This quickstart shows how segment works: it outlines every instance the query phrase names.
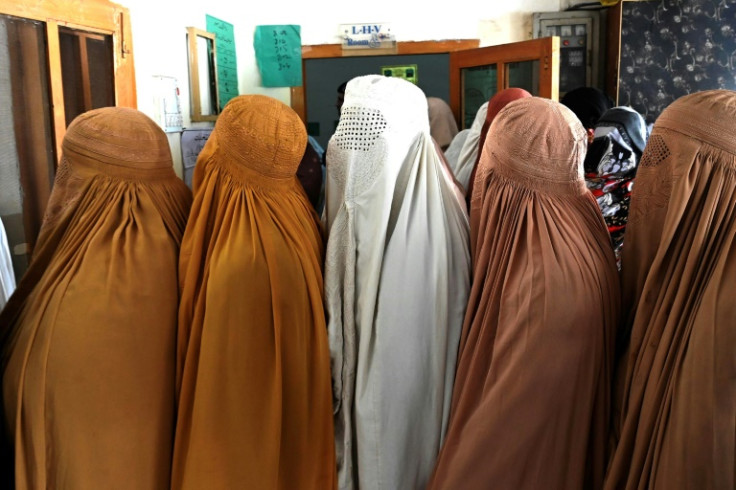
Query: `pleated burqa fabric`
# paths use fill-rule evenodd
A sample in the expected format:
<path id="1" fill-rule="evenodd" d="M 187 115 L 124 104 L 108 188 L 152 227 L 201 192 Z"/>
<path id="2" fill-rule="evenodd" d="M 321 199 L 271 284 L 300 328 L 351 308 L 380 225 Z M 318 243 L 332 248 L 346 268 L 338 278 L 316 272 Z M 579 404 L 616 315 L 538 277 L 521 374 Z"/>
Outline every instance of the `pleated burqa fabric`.
<path id="1" fill-rule="evenodd" d="M 349 81 L 340 121 L 328 147 L 326 220 L 329 234 L 327 249 L 325 286 L 331 351 L 339 485 L 341 489 L 424 489 L 440 447 L 449 413 L 457 349 L 469 287 L 470 265 L 467 219 L 463 199 L 438 154 L 429 132 L 426 100 L 420 89 L 404 80 L 369 75 Z"/>
<path id="2" fill-rule="evenodd" d="M 733 489 L 736 485 L 736 314 L 736 133 L 736 92 L 722 90 L 694 93 L 676 100 L 658 117 L 640 163 L 632 197 L 622 261 L 624 320 L 623 339 L 628 342 L 617 372 L 617 392 L 614 417 L 617 444 L 605 482 L 605 489 Z"/>
<path id="3" fill-rule="evenodd" d="M 104 108 L 82 114 L 70 124 L 62 144 L 62 158 L 31 265 L 0 317 L 0 335 L 3 339 L 3 395 L 4 419 L 14 451 L 16 489 L 66 488 L 81 489 L 161 489 L 169 486 L 175 417 L 175 354 L 178 299 L 177 270 L 179 248 L 191 202 L 191 192 L 175 174 L 165 133 L 143 113 L 128 108 Z"/>
<path id="4" fill-rule="evenodd" d="M 259 95 L 237 96 L 227 104 L 197 162 L 194 178 L 195 198 L 182 246 L 180 265 L 181 297 L 178 344 L 179 400 L 172 482 L 173 489 L 334 489 L 336 476 L 331 402 L 329 352 L 323 302 L 322 260 L 324 251 L 319 220 L 295 175 L 307 142 L 306 128 L 294 111 L 275 99 Z"/>
<path id="5" fill-rule="evenodd" d="M 473 246 L 474 276 L 461 342 L 449 427 L 431 484 L 430 489 L 531 489 L 570 490 L 601 487 L 605 470 L 614 333 L 619 307 L 618 277 L 609 236 L 596 202 L 585 187 L 582 172 L 586 143 L 585 132 L 571 111 L 554 101 L 533 97 L 512 102 L 499 113 L 491 127 L 481 157 L 471 209 L 471 239 Z"/>

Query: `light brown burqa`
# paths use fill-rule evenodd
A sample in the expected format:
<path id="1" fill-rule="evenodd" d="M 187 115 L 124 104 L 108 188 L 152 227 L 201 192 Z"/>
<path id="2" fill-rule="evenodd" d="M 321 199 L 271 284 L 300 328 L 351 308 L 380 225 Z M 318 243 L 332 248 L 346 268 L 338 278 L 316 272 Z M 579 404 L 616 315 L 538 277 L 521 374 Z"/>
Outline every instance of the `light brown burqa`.
<path id="1" fill-rule="evenodd" d="M 483 150 L 471 204 L 471 242 L 473 246 L 474 278 L 463 329 L 448 432 L 429 489 L 550 489 L 569 490 L 600 487 L 605 467 L 612 351 L 619 301 L 617 272 L 608 233 L 596 202 L 585 188 L 582 171 L 586 140 L 585 132 L 573 113 L 556 102 L 534 97 L 512 102 L 501 111 L 493 122 Z"/>
<path id="2" fill-rule="evenodd" d="M 606 489 L 734 489 L 736 458 L 736 205 L 736 92 L 722 90 L 697 93 L 678 99 L 659 116 L 641 160 L 633 193 L 622 263 L 624 315 L 624 341 L 630 339 L 617 372 L 617 401 L 614 421 L 619 438 L 606 479 Z"/>
<path id="3" fill-rule="evenodd" d="M 168 142 L 162 130 L 149 118 L 134 109 L 106 108 L 83 113 L 70 124 L 62 145 L 63 154 L 32 263 L 0 319 L 3 341 L 3 392 L 4 420 L 14 447 L 16 489 L 162 489 L 169 485 L 175 413 L 175 349 L 177 306 L 177 266 L 179 247 L 191 201 L 191 193 L 174 173 Z"/>
<path id="4" fill-rule="evenodd" d="M 295 174 L 308 142 L 304 125 L 294 111 L 275 99 L 253 94 L 232 99 L 219 117 L 214 130 L 199 157 L 194 174 L 195 198 L 182 246 L 180 268 L 182 297 L 179 318 L 178 358 L 180 394 L 172 482 L 173 489 L 332 489 L 336 483 L 336 473 L 332 409 L 330 359 L 323 303 L 322 261 L 324 250 L 318 218 Z"/>

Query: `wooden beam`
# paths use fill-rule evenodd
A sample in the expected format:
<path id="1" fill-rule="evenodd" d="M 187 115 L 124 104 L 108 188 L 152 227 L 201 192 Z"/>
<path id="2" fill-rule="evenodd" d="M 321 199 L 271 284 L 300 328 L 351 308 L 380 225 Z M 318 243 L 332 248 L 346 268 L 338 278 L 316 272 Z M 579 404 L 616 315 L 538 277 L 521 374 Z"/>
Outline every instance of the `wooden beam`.
<path id="1" fill-rule="evenodd" d="M 299 116 L 306 125 L 306 114 L 305 97 L 303 85 L 298 87 L 291 87 L 291 107 Z"/>
<path id="2" fill-rule="evenodd" d="M 89 61 L 87 49 L 87 37 L 83 35 L 77 35 L 79 51 L 80 66 L 81 70 L 82 92 L 84 103 L 84 112 L 88 111 L 92 109 L 92 103 L 91 84 L 89 71 Z"/>
<path id="3" fill-rule="evenodd" d="M 607 94 L 613 98 L 617 106 L 619 102 L 618 97 L 619 88 L 620 66 L 621 34 L 622 22 L 622 10 L 623 1 L 621 1 L 609 9 L 607 17 L 606 46 L 606 63 L 605 90 Z"/>
<path id="4" fill-rule="evenodd" d="M 467 49 L 477 48 L 480 42 L 479 39 L 461 39 L 459 40 L 420 41 L 397 42 L 396 49 L 392 54 L 399 55 L 445 53 Z M 341 44 L 325 44 L 321 45 L 308 45 L 302 46 L 302 59 L 308 59 L 350 57 L 378 55 L 385 55 L 385 52 L 374 52 L 370 49 L 360 50 L 343 50 Z"/>
<path id="5" fill-rule="evenodd" d="M 45 22 L 48 55 L 50 86 L 50 91 L 52 111 L 52 123 L 56 149 L 57 167 L 61 156 L 61 144 L 66 131 L 66 121 L 64 99 L 64 95 L 61 62 L 61 54 L 59 40 L 59 27 L 57 21 L 49 20 Z"/>

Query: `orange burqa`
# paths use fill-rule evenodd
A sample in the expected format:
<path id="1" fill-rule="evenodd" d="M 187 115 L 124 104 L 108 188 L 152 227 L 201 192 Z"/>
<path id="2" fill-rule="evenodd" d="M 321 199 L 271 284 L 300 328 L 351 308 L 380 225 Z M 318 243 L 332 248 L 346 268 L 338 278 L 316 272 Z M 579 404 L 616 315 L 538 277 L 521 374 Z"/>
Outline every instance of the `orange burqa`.
<path id="1" fill-rule="evenodd" d="M 319 221 L 295 175 L 308 139 L 302 122 L 292 110 L 274 99 L 256 95 L 237 97 L 228 103 L 198 159 L 194 177 L 195 199 L 183 242 L 180 264 L 181 303 L 179 315 L 178 363 L 180 396 L 172 480 L 173 489 L 332 489 L 336 482 L 329 356 L 323 301 L 322 257 L 324 252 Z"/>
<path id="2" fill-rule="evenodd" d="M 0 336 L 3 340 L 3 393 L 4 421 L 14 450 L 16 489 L 162 489 L 169 485 L 175 413 L 175 348 L 178 299 L 177 268 L 179 247 L 191 201 L 191 193 L 174 173 L 168 141 L 162 130 L 143 113 L 127 108 L 105 108 L 81 114 L 69 126 L 62 145 L 62 159 L 32 262 L 18 289 L 0 316 Z"/>

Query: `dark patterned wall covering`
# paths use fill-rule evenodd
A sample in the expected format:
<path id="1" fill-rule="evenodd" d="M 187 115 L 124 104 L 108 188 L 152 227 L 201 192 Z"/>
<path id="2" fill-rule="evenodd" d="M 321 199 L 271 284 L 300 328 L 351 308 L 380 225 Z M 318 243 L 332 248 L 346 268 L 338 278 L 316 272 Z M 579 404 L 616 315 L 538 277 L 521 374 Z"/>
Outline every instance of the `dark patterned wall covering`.
<path id="1" fill-rule="evenodd" d="M 702 90 L 722 88 L 736 90 L 736 0 L 657 0 L 638 2 L 624 2 L 622 21 L 619 104 L 629 105 L 644 115 L 648 122 L 653 122 L 666 106 L 682 95 Z"/>

